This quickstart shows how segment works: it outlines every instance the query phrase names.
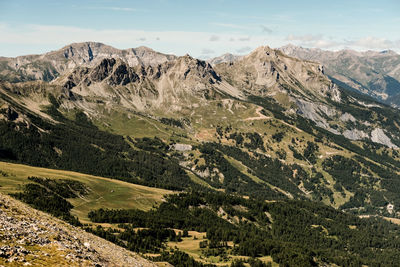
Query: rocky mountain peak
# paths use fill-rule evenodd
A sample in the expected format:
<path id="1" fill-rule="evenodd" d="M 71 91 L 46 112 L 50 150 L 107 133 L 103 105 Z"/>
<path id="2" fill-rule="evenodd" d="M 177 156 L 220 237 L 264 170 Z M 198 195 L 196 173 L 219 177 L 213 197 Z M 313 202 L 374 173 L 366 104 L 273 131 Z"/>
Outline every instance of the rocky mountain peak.
<path id="1" fill-rule="evenodd" d="M 390 50 L 384 50 L 380 52 L 381 55 L 394 56 L 398 55 L 395 51 L 388 49 Z"/>
<path id="2" fill-rule="evenodd" d="M 82 51 L 87 52 L 89 58 L 90 56 L 93 60 L 93 52 L 97 52 L 105 47 L 108 47 L 104 44 L 95 42 L 85 42 L 81 43 L 73 43 L 62 48 L 60 49 L 64 51 L 64 57 L 68 59 L 69 58 L 75 56 L 75 54 L 80 52 Z M 58 50 L 53 52 L 48 53 L 48 54 L 60 52 Z"/>
<path id="3" fill-rule="evenodd" d="M 137 81 L 139 77 L 135 72 L 127 63 L 122 60 L 118 58 L 104 58 L 96 65 L 92 68 L 80 67 L 73 70 L 66 78 L 63 78 L 59 81 L 55 82 L 63 84 L 63 88 L 70 89 L 80 84 L 85 86 L 89 86 L 93 83 L 97 83 L 105 81 L 109 85 L 115 86 L 120 85 L 125 85 L 129 83 Z"/>
<path id="4" fill-rule="evenodd" d="M 13 82 L 18 81 L 40 80 L 51 81 L 60 76 L 64 75 L 77 67 L 91 67 L 95 66 L 101 61 L 106 58 L 118 58 L 124 61 L 131 67 L 140 65 L 147 66 L 155 66 L 175 59 L 177 56 L 160 53 L 146 47 L 133 48 L 122 50 L 101 43 L 93 42 L 85 42 L 81 43 L 73 43 L 58 50 L 40 55 L 36 55 L 22 56 L 14 58 L 0 58 L 0 62 L 3 66 L 7 66 L 2 70 L 0 70 L 0 79 Z"/>
<path id="5" fill-rule="evenodd" d="M 361 52 L 348 49 L 337 51 L 329 51 L 318 49 L 307 49 L 299 47 L 292 47 L 284 46 L 279 49 L 289 55 L 304 60 L 310 60 L 319 62 L 325 66 L 326 74 L 346 85 L 363 93 L 372 96 L 380 101 L 388 103 L 394 106 L 399 106 L 400 92 L 400 55 L 391 50 L 379 51 L 367 51 Z"/>
<path id="6" fill-rule="evenodd" d="M 89 76 L 92 81 L 96 82 L 100 82 L 108 78 L 109 78 L 107 82 L 110 85 L 125 85 L 138 79 L 138 75 L 134 71 L 134 70 L 127 65 L 128 64 L 120 59 L 111 58 L 107 58 L 109 59 L 104 59 L 95 67 L 91 71 Z"/>
<path id="7" fill-rule="evenodd" d="M 171 62 L 172 68 L 178 75 L 180 77 L 184 79 L 191 77 L 205 78 L 208 77 L 210 82 L 214 83 L 221 80 L 220 76 L 215 72 L 212 66 L 208 62 L 191 57 L 189 54 L 187 54 L 181 57 L 180 57 L 175 61 Z"/>
<path id="8" fill-rule="evenodd" d="M 221 56 L 217 57 L 207 60 L 211 65 L 215 65 L 221 63 L 225 63 L 227 62 L 232 64 L 234 62 L 238 60 L 244 56 L 235 55 L 230 53 L 226 53 Z"/>
<path id="9" fill-rule="evenodd" d="M 269 95 L 284 94 L 289 95 L 295 99 L 301 97 L 305 97 L 314 101 L 324 101 L 327 97 L 335 101 L 340 101 L 340 93 L 332 82 L 325 74 L 325 70 L 324 66 L 318 63 L 308 61 L 304 61 L 288 56 L 277 49 L 273 49 L 267 46 L 260 46 L 249 54 L 234 62 L 234 64 L 228 63 L 222 63 L 215 66 L 216 70 L 229 80 L 232 81 L 233 85 L 239 88 L 243 88 L 252 94 L 257 94 L 262 96 Z"/>
<path id="10" fill-rule="evenodd" d="M 261 60 L 266 58 L 267 57 L 278 57 L 277 50 L 273 49 L 268 46 L 261 46 L 253 50 L 248 56 L 244 56 L 247 57 L 256 58 Z"/>
<path id="11" fill-rule="evenodd" d="M 138 46 L 140 47 L 134 48 L 134 49 L 136 53 L 141 52 L 145 53 L 146 52 L 159 53 L 154 50 L 146 46 Z"/>

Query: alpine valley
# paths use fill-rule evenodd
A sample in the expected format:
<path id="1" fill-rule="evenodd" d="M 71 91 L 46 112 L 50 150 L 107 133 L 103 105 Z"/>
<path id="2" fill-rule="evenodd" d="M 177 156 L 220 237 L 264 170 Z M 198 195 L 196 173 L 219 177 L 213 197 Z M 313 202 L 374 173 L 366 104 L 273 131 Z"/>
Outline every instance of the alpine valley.
<path id="1" fill-rule="evenodd" d="M 160 266 L 306 266 L 396 266 L 400 261 L 400 225 L 400 117 L 398 107 L 399 55 L 393 52 L 377 53 L 329 52 L 289 46 L 276 50 L 263 45 L 245 56 L 226 55 L 206 61 L 191 57 L 162 54 L 146 47 L 121 50 L 99 43 L 88 42 L 70 44 L 59 50 L 43 54 L 0 59 L 0 193 L 0 207 L 7 222 L 0 225 L 0 266 L 24 260 L 37 267 L 60 255 L 48 245 L 46 256 L 33 256 L 42 246 L 8 234 L 5 228 L 15 210 L 35 208 L 66 221 L 87 240 L 89 232 L 120 246 L 118 254 L 123 248 L 137 253 Z M 71 254 L 68 264 L 80 266 L 84 264 L 113 265 L 100 253 L 82 263 L 82 249 L 88 249 L 86 245 Z M 114 263 L 124 267 L 136 257 L 136 266 L 153 265 L 135 254 L 128 262 Z M 66 243 L 52 227 L 48 242 Z M 51 220 L 45 214 L 34 220 Z M 105 242 L 100 247 L 110 246 L 111 254 L 114 246 Z M 12 253 L 17 246 L 24 252 Z M 357 68 L 347 67 L 351 60 Z M 60 226 L 57 231 L 69 232 Z"/>

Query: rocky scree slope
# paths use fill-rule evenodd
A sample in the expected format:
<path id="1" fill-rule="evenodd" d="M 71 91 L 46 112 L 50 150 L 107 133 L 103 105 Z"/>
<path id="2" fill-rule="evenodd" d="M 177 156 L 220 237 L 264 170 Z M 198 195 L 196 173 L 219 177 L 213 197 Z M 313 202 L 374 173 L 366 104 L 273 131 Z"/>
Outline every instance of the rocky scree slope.
<path id="1" fill-rule="evenodd" d="M 0 194 L 0 265 L 29 266 L 139 266 L 157 266 L 133 253 L 96 236 L 85 232 L 45 213 L 36 210 L 6 195 Z"/>

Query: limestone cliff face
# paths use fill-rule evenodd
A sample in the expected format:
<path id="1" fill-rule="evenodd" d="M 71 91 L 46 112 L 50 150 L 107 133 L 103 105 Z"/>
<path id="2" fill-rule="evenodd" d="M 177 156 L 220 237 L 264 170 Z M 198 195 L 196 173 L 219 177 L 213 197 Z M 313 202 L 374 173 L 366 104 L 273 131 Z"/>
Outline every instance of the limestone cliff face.
<path id="1" fill-rule="evenodd" d="M 216 65 L 222 63 L 231 63 L 239 60 L 244 56 L 235 55 L 230 53 L 226 53 L 221 56 L 209 59 L 208 62 L 212 65 Z"/>
<path id="2" fill-rule="evenodd" d="M 124 85 L 129 83 L 134 82 L 139 79 L 139 76 L 124 62 L 119 59 L 108 58 L 101 61 L 101 62 L 92 68 L 83 67 L 73 70 L 67 77 L 65 81 L 63 86 L 68 89 L 71 89 L 76 86 L 82 83 L 87 86 L 93 83 L 101 82 L 107 79 L 106 83 L 111 86 Z"/>
<path id="3" fill-rule="evenodd" d="M 326 74 L 361 92 L 369 95 L 379 100 L 396 106 L 400 106 L 400 55 L 390 50 L 380 51 L 382 52 L 371 51 L 359 52 L 351 50 L 331 51 L 311 48 L 305 48 L 292 45 L 287 45 L 280 48 L 281 51 L 291 56 L 304 60 L 311 60 L 323 64 L 326 68 Z"/>
<path id="4" fill-rule="evenodd" d="M 225 77 L 229 77 L 229 79 L 235 86 L 243 88 L 252 94 L 257 94 L 262 96 L 269 95 L 273 95 L 280 91 L 293 96 L 314 97 L 319 100 L 329 98 L 335 101 L 340 101 L 340 93 L 335 86 L 324 74 L 324 69 L 322 65 L 312 62 L 299 60 L 288 56 L 277 50 L 265 46 L 258 48 L 248 55 L 236 60 L 237 61 L 218 64 L 214 68 Z"/>

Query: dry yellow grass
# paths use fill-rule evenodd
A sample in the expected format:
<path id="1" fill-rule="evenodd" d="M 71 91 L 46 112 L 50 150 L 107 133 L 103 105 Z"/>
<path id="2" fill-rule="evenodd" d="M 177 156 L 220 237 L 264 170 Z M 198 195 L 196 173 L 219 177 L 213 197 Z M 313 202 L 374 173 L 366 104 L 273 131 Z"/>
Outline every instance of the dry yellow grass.
<path id="1" fill-rule="evenodd" d="M 79 173 L 75 172 L 34 167 L 25 165 L 0 162 L 0 170 L 8 174 L 8 176 L 0 175 L 0 191 L 6 194 L 16 192 L 21 190 L 21 185 L 31 182 L 27 178 L 30 176 L 34 176 L 57 179 L 68 179 L 77 180 L 85 184 L 90 190 L 89 194 L 81 198 L 69 199 L 73 205 L 72 214 L 78 217 L 84 223 L 88 222 L 87 213 L 91 210 L 102 208 L 119 209 L 135 209 L 148 210 L 162 201 L 164 195 L 173 193 L 172 191 L 133 184 L 117 180 Z"/>

